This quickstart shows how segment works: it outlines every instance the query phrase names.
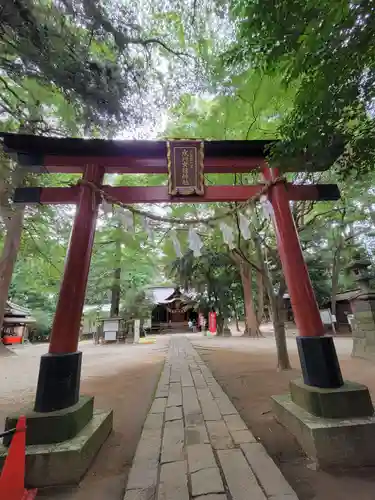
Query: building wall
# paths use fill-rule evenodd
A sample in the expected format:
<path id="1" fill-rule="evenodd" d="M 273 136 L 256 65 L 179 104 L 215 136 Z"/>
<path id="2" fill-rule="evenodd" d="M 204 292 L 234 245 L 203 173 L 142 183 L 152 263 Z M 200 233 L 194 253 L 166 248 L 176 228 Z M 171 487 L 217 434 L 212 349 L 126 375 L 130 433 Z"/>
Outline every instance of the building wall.
<path id="1" fill-rule="evenodd" d="M 352 309 L 351 305 L 349 301 L 341 301 L 336 304 L 336 319 L 338 324 L 348 325 L 348 321 L 347 316 L 348 314 L 352 314 Z"/>

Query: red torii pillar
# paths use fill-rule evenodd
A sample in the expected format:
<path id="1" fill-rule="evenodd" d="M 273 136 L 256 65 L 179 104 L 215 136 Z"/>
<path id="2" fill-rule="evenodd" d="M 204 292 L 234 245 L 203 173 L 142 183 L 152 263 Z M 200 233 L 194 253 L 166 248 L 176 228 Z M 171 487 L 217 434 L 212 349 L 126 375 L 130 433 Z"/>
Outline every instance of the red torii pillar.
<path id="1" fill-rule="evenodd" d="M 48 412 L 69 407 L 77 403 L 79 399 L 82 353 L 77 351 L 81 318 L 89 270 L 100 197 L 90 187 L 83 184 L 80 188 L 80 194 L 70 240 L 61 287 L 52 329 L 49 352 L 41 357 L 35 404 L 34 409 L 40 412 Z M 105 169 L 97 165 L 86 165 L 83 180 L 101 185 Z"/>
<path id="2" fill-rule="evenodd" d="M 273 217 L 279 253 L 286 282 L 292 305 L 295 321 L 300 335 L 296 338 L 303 376 L 305 384 L 312 386 L 326 388 L 333 388 L 343 386 L 343 380 L 332 336 L 324 336 L 324 328 L 301 248 L 298 235 L 290 207 L 285 185 L 281 182 L 270 186 L 268 197 L 273 207 L 274 217 Z M 263 168 L 263 175 L 266 181 L 275 180 L 279 174 L 277 169 Z"/>

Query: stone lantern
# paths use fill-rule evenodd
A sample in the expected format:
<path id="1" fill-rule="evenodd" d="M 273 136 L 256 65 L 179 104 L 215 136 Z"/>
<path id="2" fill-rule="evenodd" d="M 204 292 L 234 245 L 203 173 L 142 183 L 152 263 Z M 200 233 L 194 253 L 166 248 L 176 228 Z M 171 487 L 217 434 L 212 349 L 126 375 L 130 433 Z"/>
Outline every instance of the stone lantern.
<path id="1" fill-rule="evenodd" d="M 375 361 L 375 290 L 371 290 L 370 283 L 372 276 L 368 268 L 372 262 L 366 257 L 364 257 L 358 252 L 351 263 L 347 266 L 347 270 L 351 272 L 360 289 L 355 297 L 351 301 L 352 312 L 354 316 L 353 335 L 353 347 L 352 356 L 355 356 Z"/>
<path id="2" fill-rule="evenodd" d="M 371 265 L 371 261 L 366 257 L 363 259 L 358 251 L 351 263 L 345 268 L 352 273 L 355 281 L 357 282 L 360 289 L 364 292 L 370 292 L 370 280 L 372 277 L 367 268 Z"/>

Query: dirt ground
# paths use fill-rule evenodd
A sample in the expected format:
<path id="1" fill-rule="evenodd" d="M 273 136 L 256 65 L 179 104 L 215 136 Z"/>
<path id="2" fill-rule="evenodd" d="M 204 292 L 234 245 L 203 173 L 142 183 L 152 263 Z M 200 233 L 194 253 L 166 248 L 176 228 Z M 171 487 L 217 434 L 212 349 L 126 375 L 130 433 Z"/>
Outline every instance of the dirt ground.
<path id="1" fill-rule="evenodd" d="M 126 345 L 102 346 L 83 345 L 83 377 L 81 385 L 81 393 L 94 395 L 96 408 L 114 409 L 114 430 L 103 446 L 88 472 L 78 487 L 70 488 L 46 489 L 38 493 L 38 499 L 51 500 L 122 500 L 131 464 L 140 436 L 144 420 L 150 407 L 163 364 L 167 339 L 161 338 L 155 345 L 131 346 Z M 33 401 L 35 387 L 27 379 L 26 374 L 33 381 L 38 369 L 40 352 L 46 347 L 42 346 L 31 346 L 28 351 L 18 351 L 19 356 L 0 360 L 6 363 L 11 359 L 15 374 L 17 365 L 21 371 L 13 382 L 12 376 L 6 375 L 9 384 L 1 389 L 0 415 L 5 417 L 9 410 L 19 409 L 20 405 Z M 3 373 L 4 365 L 0 368 Z M 9 390 L 13 385 L 13 391 Z"/>
<path id="2" fill-rule="evenodd" d="M 239 412 L 256 437 L 262 442 L 298 495 L 299 500 L 374 500 L 375 496 L 375 468 L 352 472 L 344 471 L 333 473 L 313 470 L 313 465 L 290 434 L 276 421 L 271 411 L 270 396 L 287 392 L 289 380 L 299 376 L 299 369 L 278 373 L 275 368 L 275 352 L 273 346 L 273 339 L 246 339 L 240 338 L 196 340 L 194 344 L 220 384 L 231 399 Z M 350 358 L 351 339 L 338 339 L 336 343 L 344 378 L 364 383 L 369 386 L 374 401 L 375 399 L 375 365 L 363 360 Z M 288 340 L 290 356 L 293 367 L 299 367 L 294 338 Z"/>
<path id="3" fill-rule="evenodd" d="M 375 500 L 375 469 L 331 474 L 313 470 L 311 462 L 307 459 L 292 436 L 276 422 L 270 410 L 270 396 L 287 392 L 289 380 L 297 376 L 299 372 L 295 369 L 287 372 L 276 372 L 275 340 L 269 336 L 272 332 L 264 328 L 265 338 L 253 339 L 236 336 L 229 338 L 206 338 L 199 334 L 188 335 L 253 432 L 265 446 L 295 490 L 300 500 Z M 114 409 L 114 431 L 102 448 L 79 487 L 60 489 L 51 489 L 40 492 L 37 497 L 46 500 L 122 500 L 129 470 L 165 357 L 169 336 L 158 337 L 155 345 L 133 346 L 119 345 L 94 347 L 91 343 L 81 343 L 80 348 L 83 352 L 82 393 L 95 395 L 95 404 L 97 408 Z M 0 357 L 0 430 L 7 414 L 32 402 L 34 397 L 40 357 L 48 347 L 39 345 L 16 349 L 13 356 Z M 345 378 L 368 384 L 375 402 L 375 364 L 350 357 L 352 343 L 350 338 L 338 338 L 335 342 Z M 289 331 L 288 347 L 293 367 L 299 367 L 293 331 Z"/>

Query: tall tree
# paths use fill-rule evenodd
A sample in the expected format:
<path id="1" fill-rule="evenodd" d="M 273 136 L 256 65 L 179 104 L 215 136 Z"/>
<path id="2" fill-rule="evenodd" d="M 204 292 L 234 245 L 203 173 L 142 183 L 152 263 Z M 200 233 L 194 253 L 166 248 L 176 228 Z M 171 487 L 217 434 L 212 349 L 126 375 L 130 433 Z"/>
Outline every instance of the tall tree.
<path id="1" fill-rule="evenodd" d="M 261 68 L 268 73 L 281 75 L 286 85 L 294 84 L 298 89 L 291 112 L 284 116 L 280 132 L 284 140 L 275 151 L 274 161 L 289 169 L 293 159 L 303 167 L 312 169 L 327 168 L 334 164 L 343 176 L 353 172 L 359 174 L 373 169 L 375 154 L 372 146 L 375 135 L 375 125 L 373 111 L 375 71 L 375 58 L 373 49 L 375 24 L 372 2 L 342 0 L 334 2 L 327 1 L 277 0 L 268 5 L 252 0 L 232 0 L 230 5 L 235 31 L 234 45 L 227 55 L 234 68 L 241 67 Z"/>

